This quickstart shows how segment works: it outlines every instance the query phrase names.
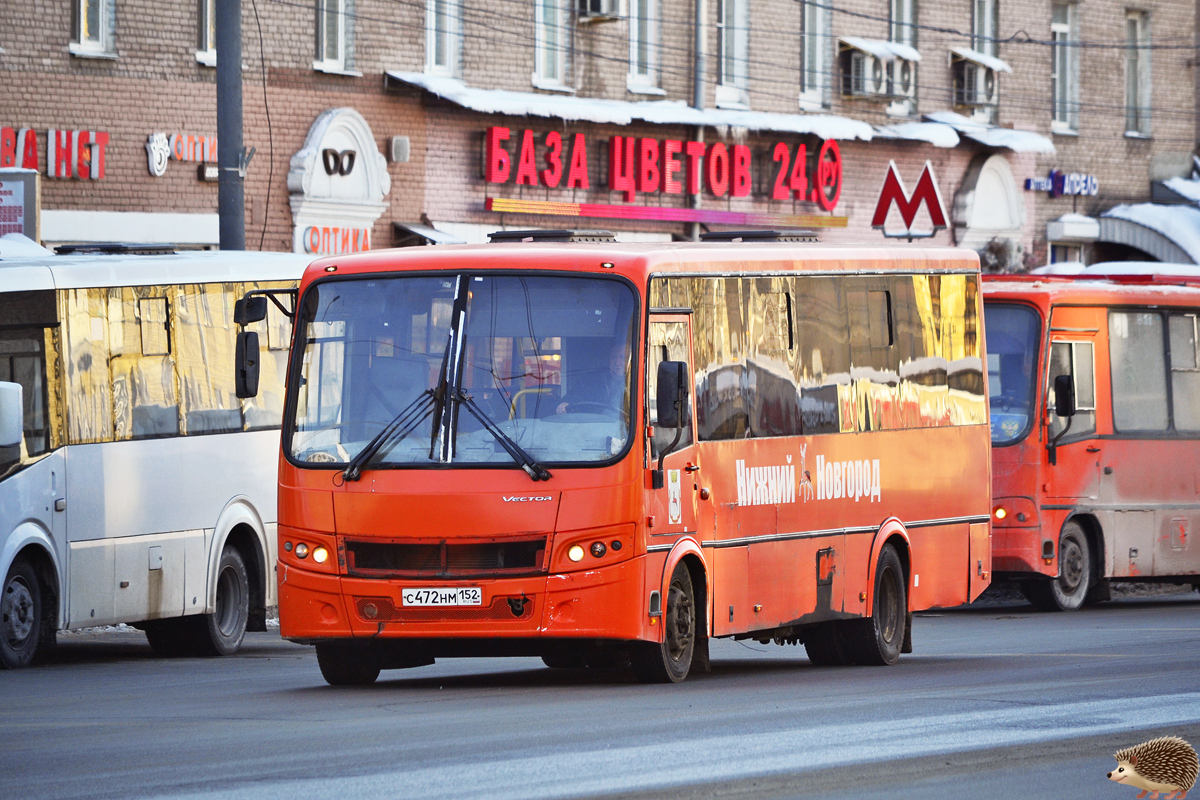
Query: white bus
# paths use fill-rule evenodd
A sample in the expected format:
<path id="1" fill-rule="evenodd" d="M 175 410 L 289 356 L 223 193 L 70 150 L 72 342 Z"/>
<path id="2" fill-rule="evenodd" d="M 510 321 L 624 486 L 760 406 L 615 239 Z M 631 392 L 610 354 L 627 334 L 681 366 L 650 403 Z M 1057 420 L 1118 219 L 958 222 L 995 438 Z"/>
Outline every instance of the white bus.
<path id="1" fill-rule="evenodd" d="M 238 649 L 246 630 L 265 630 L 267 608 L 276 606 L 276 474 L 290 321 L 287 297 L 250 328 L 261 335 L 262 385 L 256 398 L 239 401 L 234 390 L 235 300 L 254 288 L 288 294 L 310 259 L 302 255 L 223 251 L 180 254 L 63 255 L 0 260 L 0 577 L 0 665 L 22 668 L 55 642 L 56 630 L 125 623 L 144 629 L 155 652 L 227 654 Z"/>

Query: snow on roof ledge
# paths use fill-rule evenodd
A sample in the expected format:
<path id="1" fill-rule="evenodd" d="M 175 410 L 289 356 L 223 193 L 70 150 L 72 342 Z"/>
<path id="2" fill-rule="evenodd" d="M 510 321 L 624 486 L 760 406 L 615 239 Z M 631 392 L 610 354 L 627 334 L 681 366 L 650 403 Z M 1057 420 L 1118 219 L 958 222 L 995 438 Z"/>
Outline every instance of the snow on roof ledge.
<path id="1" fill-rule="evenodd" d="M 921 55 L 915 48 L 899 43 L 852 36 L 838 37 L 840 42 L 850 47 L 868 53 L 882 61 L 892 61 L 898 58 L 919 63 Z"/>
<path id="2" fill-rule="evenodd" d="M 1195 203 L 1200 203 L 1200 180 L 1192 180 L 1180 177 L 1173 177 L 1162 181 L 1163 185 L 1180 196 L 1189 200 Z"/>
<path id="3" fill-rule="evenodd" d="M 1101 239 L 1133 245 L 1163 261 L 1183 263 L 1190 259 L 1192 263 L 1200 264 L 1200 209 L 1186 205 L 1166 205 L 1150 203 L 1117 205 L 1101 214 Z M 1105 224 L 1110 220 L 1125 222 L 1149 232 L 1149 236 L 1121 225 Z"/>
<path id="4" fill-rule="evenodd" d="M 467 86 L 457 79 L 414 73 L 387 71 L 388 77 L 420 88 L 455 104 L 480 113 L 557 118 L 565 120 L 625 125 L 637 119 L 651 124 L 724 126 L 749 130 L 812 134 L 824 139 L 853 139 L 868 141 L 874 137 L 874 129 L 867 123 L 840 116 L 813 114 L 789 114 L 723 109 L 695 109 L 680 101 L 646 101 L 636 102 L 475 88 Z"/>
<path id="5" fill-rule="evenodd" d="M 952 127 L 945 124 L 929 122 L 905 122 L 881 127 L 877 131 L 877 135 L 881 138 L 910 140 L 926 142 L 941 148 L 954 148 L 960 143 L 960 138 Z"/>
<path id="6" fill-rule="evenodd" d="M 976 63 L 998 72 L 1013 73 L 1012 68 L 1004 61 L 996 57 L 992 56 L 964 47 L 950 47 L 950 53 L 968 61 Z"/>
<path id="7" fill-rule="evenodd" d="M 928 121 L 948 125 L 964 136 L 986 145 L 1024 153 L 1054 154 L 1056 151 L 1052 141 L 1038 133 L 991 126 L 971 119 L 952 111 L 925 113 L 924 118 Z"/>

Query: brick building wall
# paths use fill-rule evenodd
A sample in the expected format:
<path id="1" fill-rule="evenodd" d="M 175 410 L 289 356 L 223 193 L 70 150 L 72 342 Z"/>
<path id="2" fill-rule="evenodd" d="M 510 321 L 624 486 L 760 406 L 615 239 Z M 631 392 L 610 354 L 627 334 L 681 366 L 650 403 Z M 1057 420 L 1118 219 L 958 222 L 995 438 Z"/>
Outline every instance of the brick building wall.
<path id="1" fill-rule="evenodd" d="M 587 133 L 595 148 L 612 134 L 689 139 L 695 130 L 642 124 L 623 127 L 475 113 L 414 90 L 384 90 L 384 72 L 421 72 L 426 66 L 426 4 L 383 0 L 351 0 L 345 20 L 354 50 L 344 75 L 314 70 L 316 11 L 293 3 L 242 2 L 244 144 L 258 149 L 246 180 L 248 246 L 288 250 L 293 238 L 287 179 L 289 165 L 317 115 L 328 108 L 353 107 L 368 121 L 382 153 L 396 134 L 410 137 L 410 161 L 387 164 L 393 186 L 372 235 L 377 246 L 391 240 L 391 222 L 434 220 L 527 226 L 581 224 L 577 218 L 501 217 L 481 209 L 486 196 L 620 203 L 605 185 L 603 156 L 596 155 L 590 193 L 485 184 L 480 175 L 482 132 L 491 125 Z M 217 184 L 197 181 L 194 165 L 173 163 L 162 178 L 147 172 L 145 140 L 155 130 L 211 136 L 216 132 L 215 70 L 197 62 L 198 4 L 114 0 L 113 59 L 72 56 L 69 3 L 33 0 L 0 6 L 0 126 L 36 128 L 44 160 L 46 128 L 104 130 L 111 135 L 103 181 L 44 180 L 43 208 L 118 211 L 215 213 Z M 1195 34 L 1197 9 L 1182 0 L 1139 0 L 1135 7 L 1151 19 L 1152 118 L 1149 138 L 1124 135 L 1125 1 L 1079 3 L 1080 108 L 1078 130 L 1071 136 L 1050 131 L 1050 0 L 998 0 L 998 54 L 1014 71 L 1002 76 L 994 123 L 1047 136 L 1058 150 L 1053 156 L 1004 152 L 1017 183 L 1055 169 L 1097 175 L 1101 194 L 1077 199 L 1022 191 L 1026 224 L 1021 238 L 1027 264 L 1045 263 L 1045 223 L 1071 211 L 1095 215 L 1117 203 L 1147 201 L 1151 179 L 1187 163 L 1198 136 Z M 578 97 L 691 102 L 693 90 L 695 0 L 660 0 L 657 95 L 629 91 L 629 19 L 564 25 L 570 44 L 565 81 Z M 845 173 L 838 214 L 849 216 L 849 226 L 821 234 L 828 241 L 879 242 L 868 223 L 889 160 L 911 184 L 927 159 L 934 166 L 948 208 L 971 162 L 989 149 L 965 139 L 955 149 L 877 137 L 873 142 L 842 141 Z M 462 1 L 457 75 L 467 87 L 539 93 L 531 78 L 535 70 L 535 9 L 532 0 Z M 835 56 L 825 112 L 881 126 L 921 119 L 922 114 L 953 109 L 949 48 L 971 46 L 971 2 L 939 0 L 918 4 L 916 45 L 922 55 L 916 101 L 908 118 L 888 115 L 886 99 L 843 96 Z M 799 114 L 803 4 L 794 0 L 753 0 L 749 10 L 749 108 L 779 114 Z M 831 50 L 842 35 L 887 40 L 889 5 L 885 0 L 831 0 Z M 707 0 L 705 101 L 716 104 L 721 1 Z M 703 206 L 772 213 L 813 213 L 813 204 L 759 198 L 704 198 Z M 760 167 L 774 141 L 814 139 L 734 130 L 708 130 L 706 138 L 749 144 Z M 604 226 L 683 235 L 681 224 L 605 221 Z M 646 195 L 637 202 L 686 205 L 686 198 Z M 943 230 L 932 243 L 953 244 L 953 233 Z"/>

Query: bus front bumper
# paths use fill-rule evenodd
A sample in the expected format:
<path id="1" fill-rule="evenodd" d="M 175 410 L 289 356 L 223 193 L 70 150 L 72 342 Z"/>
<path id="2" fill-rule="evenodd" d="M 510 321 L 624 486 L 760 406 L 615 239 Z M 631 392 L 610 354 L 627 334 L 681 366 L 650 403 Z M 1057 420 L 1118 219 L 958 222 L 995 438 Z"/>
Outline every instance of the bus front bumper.
<path id="1" fill-rule="evenodd" d="M 518 639 L 557 638 L 634 640 L 648 638 L 658 629 L 648 626 L 643 587 L 644 556 L 606 567 L 569 573 L 493 579 L 447 579 L 443 580 L 367 579 L 319 573 L 278 562 L 280 623 L 282 638 L 306 641 L 356 638 L 437 639 L 506 638 Z M 479 605 L 439 606 L 404 605 L 404 589 L 452 588 L 477 587 L 483 592 Z"/>

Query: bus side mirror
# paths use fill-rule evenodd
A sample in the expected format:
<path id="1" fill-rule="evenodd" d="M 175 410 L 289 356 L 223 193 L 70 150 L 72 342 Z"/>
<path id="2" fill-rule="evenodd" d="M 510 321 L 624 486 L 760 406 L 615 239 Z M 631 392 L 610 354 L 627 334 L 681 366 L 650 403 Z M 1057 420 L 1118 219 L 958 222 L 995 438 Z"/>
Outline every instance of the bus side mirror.
<path id="1" fill-rule="evenodd" d="M 22 388 L 20 384 L 11 382 L 0 382 L 0 447 L 14 447 L 20 445 L 23 435 L 23 403 Z"/>
<path id="2" fill-rule="evenodd" d="M 688 386 L 688 367 L 685 361 L 664 361 L 658 365 L 656 395 L 657 423 L 660 427 L 683 429 L 689 421 Z"/>
<path id="3" fill-rule="evenodd" d="M 1059 375 L 1054 379 L 1055 403 L 1055 414 L 1061 418 L 1068 418 L 1074 416 L 1076 412 L 1076 404 L 1072 375 Z"/>
<path id="4" fill-rule="evenodd" d="M 234 315 L 234 322 L 239 325 L 243 325 L 264 320 L 267 315 L 267 297 L 259 295 L 243 297 L 235 302 Z"/>
<path id="5" fill-rule="evenodd" d="M 259 359 L 260 355 L 258 333 L 250 331 L 242 331 L 237 336 L 235 354 L 235 390 L 237 397 L 245 399 L 256 396 L 258 392 L 259 376 Z"/>

